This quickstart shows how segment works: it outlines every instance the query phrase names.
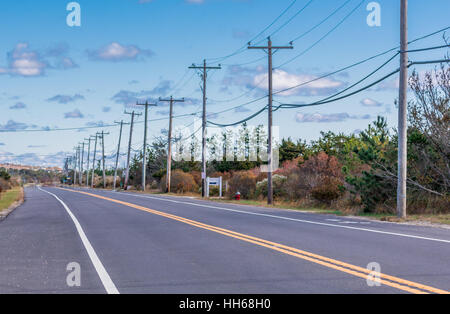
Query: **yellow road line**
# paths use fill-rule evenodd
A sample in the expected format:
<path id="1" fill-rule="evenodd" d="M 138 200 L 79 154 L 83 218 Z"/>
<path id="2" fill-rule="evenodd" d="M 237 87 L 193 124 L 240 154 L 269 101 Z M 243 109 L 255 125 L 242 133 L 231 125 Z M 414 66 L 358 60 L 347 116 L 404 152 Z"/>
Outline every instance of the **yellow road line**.
<path id="1" fill-rule="evenodd" d="M 178 216 L 155 210 L 131 203 L 118 200 L 86 192 L 60 188 L 62 190 L 86 195 L 116 203 L 150 213 L 188 224 L 200 228 L 214 232 L 264 247 L 315 263 L 320 265 L 356 276 L 367 280 L 371 270 L 322 256 L 295 248 L 240 233 L 210 225 Z M 450 292 L 385 274 L 379 272 L 380 279 L 380 283 L 392 287 L 408 292 L 418 294 L 428 293 L 449 294 Z"/>

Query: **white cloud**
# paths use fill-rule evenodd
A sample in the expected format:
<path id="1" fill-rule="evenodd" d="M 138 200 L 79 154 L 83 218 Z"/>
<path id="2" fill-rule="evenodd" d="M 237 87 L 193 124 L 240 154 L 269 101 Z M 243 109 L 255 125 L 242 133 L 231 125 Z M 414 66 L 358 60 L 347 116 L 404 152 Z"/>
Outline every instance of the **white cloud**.
<path id="1" fill-rule="evenodd" d="M 360 101 L 361 105 L 365 107 L 381 107 L 383 104 L 377 101 L 370 98 L 365 98 Z"/>
<path id="2" fill-rule="evenodd" d="M 8 67 L 0 67 L 0 74 L 9 74 L 13 76 L 19 76 L 30 77 L 43 75 L 48 64 L 42 60 L 39 54 L 35 51 L 30 51 L 28 43 L 20 43 L 16 45 L 13 51 L 8 53 Z"/>
<path id="3" fill-rule="evenodd" d="M 335 91 L 345 85 L 345 83 L 331 78 L 325 78 L 304 85 L 300 87 L 278 94 L 283 96 L 302 95 L 312 96 L 325 95 Z M 273 77 L 274 91 L 286 89 L 295 86 L 299 85 L 317 78 L 317 76 L 306 74 L 292 74 L 282 70 L 278 69 L 273 72 Z M 267 73 L 261 74 L 255 76 L 253 82 L 254 86 L 257 86 L 262 89 L 267 89 Z"/>
<path id="4" fill-rule="evenodd" d="M 88 55 L 92 60 L 117 62 L 122 61 L 136 61 L 152 55 L 153 53 L 149 50 L 140 49 L 140 48 L 134 45 L 123 45 L 117 42 L 113 42 L 99 49 L 92 51 L 88 51 Z"/>
<path id="5" fill-rule="evenodd" d="M 368 114 L 364 115 L 351 115 L 347 113 L 333 113 L 329 114 L 313 113 L 315 114 L 307 113 L 296 113 L 296 121 L 299 123 L 321 123 L 342 122 L 351 119 L 369 119 L 373 118 Z"/>

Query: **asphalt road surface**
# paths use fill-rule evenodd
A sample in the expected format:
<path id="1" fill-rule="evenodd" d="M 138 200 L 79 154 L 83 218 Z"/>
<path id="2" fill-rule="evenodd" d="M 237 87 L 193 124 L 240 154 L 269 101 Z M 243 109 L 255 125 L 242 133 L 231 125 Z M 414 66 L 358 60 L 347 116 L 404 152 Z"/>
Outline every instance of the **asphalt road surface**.
<path id="1" fill-rule="evenodd" d="M 217 203 L 185 198 L 80 189 L 64 189 L 49 187 L 26 188 L 26 202 L 0 224 L 0 293 L 190 293 L 194 294 L 231 293 L 236 294 L 277 293 L 445 293 L 450 290 L 450 229 L 422 227 L 292 211 Z"/>

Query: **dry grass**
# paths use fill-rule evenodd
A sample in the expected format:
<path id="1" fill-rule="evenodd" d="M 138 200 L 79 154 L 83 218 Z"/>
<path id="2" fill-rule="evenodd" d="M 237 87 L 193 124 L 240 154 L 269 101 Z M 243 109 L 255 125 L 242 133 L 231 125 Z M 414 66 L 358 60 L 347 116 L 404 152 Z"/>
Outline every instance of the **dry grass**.
<path id="1" fill-rule="evenodd" d="M 20 187 L 15 187 L 11 189 L 1 193 L 0 204 L 0 212 L 1 212 L 9 208 L 13 203 L 22 201 L 23 199 L 23 189 Z"/>

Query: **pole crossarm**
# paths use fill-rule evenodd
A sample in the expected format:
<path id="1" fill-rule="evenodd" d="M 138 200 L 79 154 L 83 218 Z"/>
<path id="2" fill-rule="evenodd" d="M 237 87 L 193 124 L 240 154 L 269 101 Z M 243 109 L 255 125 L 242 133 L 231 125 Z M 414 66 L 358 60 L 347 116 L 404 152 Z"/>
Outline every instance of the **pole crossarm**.
<path id="1" fill-rule="evenodd" d="M 273 168 L 273 151 L 272 144 L 273 138 L 272 134 L 273 116 L 273 55 L 275 51 L 285 49 L 294 49 L 292 42 L 291 41 L 290 46 L 273 46 L 270 36 L 267 38 L 268 42 L 268 46 L 251 46 L 251 43 L 249 43 L 248 49 L 254 49 L 263 50 L 267 53 L 268 57 L 268 118 L 268 195 L 267 200 L 269 205 L 273 205 L 273 180 L 272 176 Z M 264 108 L 256 114 L 258 114 L 266 109 Z"/>
<path id="2" fill-rule="evenodd" d="M 206 195 L 206 139 L 207 121 L 206 110 L 207 98 L 206 94 L 207 80 L 207 76 L 208 70 L 218 70 L 222 69 L 221 65 L 215 66 L 208 66 L 205 59 L 202 66 L 194 64 L 188 68 L 190 69 L 201 70 L 201 76 L 203 83 L 202 91 L 203 93 L 203 99 L 202 122 L 202 197 L 204 198 Z"/>

